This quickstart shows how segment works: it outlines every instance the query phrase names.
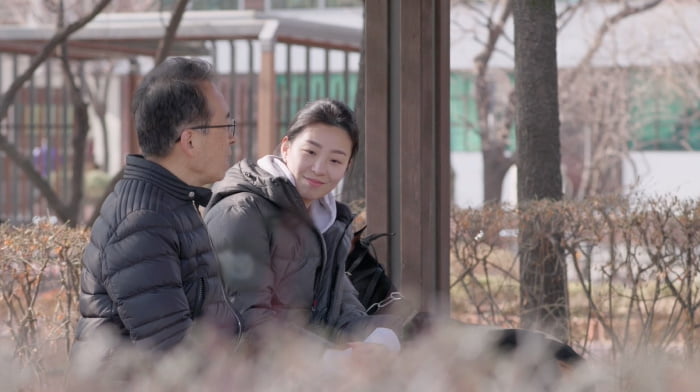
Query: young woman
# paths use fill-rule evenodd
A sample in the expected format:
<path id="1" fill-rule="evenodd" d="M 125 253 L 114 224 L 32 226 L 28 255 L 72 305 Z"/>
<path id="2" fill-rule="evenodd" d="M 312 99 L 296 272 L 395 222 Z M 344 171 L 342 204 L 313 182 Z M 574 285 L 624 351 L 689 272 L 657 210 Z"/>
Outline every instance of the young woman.
<path id="1" fill-rule="evenodd" d="M 213 196 L 206 211 L 205 220 L 222 268 L 222 275 L 227 292 L 237 310 L 242 313 L 248 341 L 272 342 L 280 331 L 307 337 L 312 340 L 339 343 L 350 342 L 355 351 L 367 349 L 358 340 L 365 339 L 371 331 L 369 341 L 398 350 L 398 340 L 394 331 L 381 327 L 392 326 L 392 319 L 367 315 L 344 271 L 344 266 L 350 247 L 352 214 L 347 206 L 334 200 L 332 191 L 344 177 L 358 149 L 358 130 L 352 111 L 339 101 L 325 99 L 309 103 L 297 114 L 281 143 L 279 156 L 269 155 L 254 162 L 242 161 L 230 168 L 223 179 L 213 186 Z"/>

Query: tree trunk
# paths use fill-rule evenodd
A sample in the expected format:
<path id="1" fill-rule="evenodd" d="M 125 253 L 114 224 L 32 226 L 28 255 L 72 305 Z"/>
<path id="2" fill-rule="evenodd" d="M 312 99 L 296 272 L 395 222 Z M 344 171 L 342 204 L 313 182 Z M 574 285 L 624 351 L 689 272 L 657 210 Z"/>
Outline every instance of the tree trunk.
<path id="1" fill-rule="evenodd" d="M 94 87 L 87 82 L 87 77 L 84 73 L 82 74 L 81 83 L 91 103 L 100 123 L 100 129 L 102 136 L 102 146 L 104 162 L 104 167 L 102 168 L 105 172 L 109 172 L 110 159 L 109 136 L 108 127 L 106 118 L 107 112 L 107 101 L 115 64 L 116 63 L 111 60 L 106 70 L 101 70 L 99 74 L 97 72 L 93 75 Z"/>
<path id="2" fill-rule="evenodd" d="M 503 181 L 508 171 L 513 163 L 513 159 L 505 155 L 505 144 L 494 145 L 490 148 L 482 147 L 483 172 L 484 174 L 484 191 L 483 198 L 484 204 L 493 203 L 500 203 L 502 200 L 502 195 Z"/>
<path id="3" fill-rule="evenodd" d="M 358 75 L 358 85 L 355 100 L 355 112 L 359 130 L 359 148 L 352 165 L 344 180 L 342 191 L 341 199 L 348 203 L 365 200 L 365 141 L 364 122 L 365 112 L 364 108 L 365 82 L 364 72 L 365 64 L 365 49 L 366 30 L 363 26 L 362 42 L 360 50 L 360 55 Z"/>
<path id="4" fill-rule="evenodd" d="M 562 200 L 562 188 L 557 81 L 556 38 L 557 34 L 555 0 L 516 0 L 514 9 L 516 117 L 518 155 L 518 199 L 522 216 L 529 219 L 521 219 L 519 240 L 520 254 L 520 264 L 521 326 L 542 329 L 565 341 L 569 339 L 568 318 L 568 293 L 564 257 L 558 246 L 557 233 L 541 234 L 549 221 L 539 208 L 532 211 L 541 215 L 528 216 L 529 202 L 539 200 Z M 532 225 L 527 222 L 539 222 L 543 225 Z"/>
<path id="5" fill-rule="evenodd" d="M 67 52 L 67 44 L 62 45 L 62 52 L 61 62 L 65 79 L 68 83 L 67 89 L 69 89 L 71 102 L 73 106 L 74 122 L 74 132 L 72 141 L 73 153 L 71 191 L 71 197 L 70 201 L 66 207 L 66 212 L 67 216 L 63 219 L 69 226 L 74 227 L 77 225 L 80 214 L 80 208 L 83 197 L 84 169 L 85 163 L 85 153 L 88 135 L 90 128 L 88 110 L 88 105 L 83 99 L 80 89 L 76 83 L 74 74 L 71 70 Z M 82 68 L 80 72 L 85 72 Z"/>
<path id="6" fill-rule="evenodd" d="M 181 21 L 186 10 L 189 0 L 179 0 L 175 7 L 174 11 L 172 12 L 171 17 L 164 36 L 159 42 L 154 59 L 154 66 L 156 66 L 165 60 L 169 54 L 173 42 Z"/>
<path id="7" fill-rule="evenodd" d="M 500 203 L 502 198 L 502 186 L 503 180 L 510 166 L 514 163 L 513 159 L 505 155 L 508 140 L 508 133 L 498 134 L 498 124 L 493 124 L 488 121 L 492 110 L 491 104 L 493 92 L 489 90 L 487 75 L 490 62 L 499 40 L 503 35 L 505 24 L 512 14 L 513 0 L 508 0 L 503 8 L 500 16 L 494 23 L 489 18 L 489 31 L 487 40 L 482 51 L 475 57 L 474 62 L 476 71 L 475 84 L 475 92 L 483 165 L 483 185 L 484 189 L 483 200 L 484 204 L 491 203 Z M 507 120 L 507 126 L 508 130 L 513 121 Z M 507 112 L 512 113 L 512 109 Z"/>
<path id="8" fill-rule="evenodd" d="M 83 99 L 81 90 L 76 82 L 76 77 L 71 67 L 69 58 L 67 41 L 63 41 L 60 46 L 61 50 L 60 57 L 64 79 L 67 85 L 63 87 L 68 89 L 71 102 L 73 106 L 74 123 L 72 144 L 73 150 L 73 160 L 70 202 L 66 206 L 66 215 L 63 219 L 71 228 L 77 225 L 80 213 L 80 207 L 83 197 L 83 190 L 86 142 L 90 127 L 88 109 L 88 105 Z M 59 14 L 58 18 L 59 28 L 64 26 L 65 15 L 64 2 L 61 0 L 59 3 Z M 81 80 L 85 80 L 84 73 L 84 69 L 81 64 L 80 69 Z"/>

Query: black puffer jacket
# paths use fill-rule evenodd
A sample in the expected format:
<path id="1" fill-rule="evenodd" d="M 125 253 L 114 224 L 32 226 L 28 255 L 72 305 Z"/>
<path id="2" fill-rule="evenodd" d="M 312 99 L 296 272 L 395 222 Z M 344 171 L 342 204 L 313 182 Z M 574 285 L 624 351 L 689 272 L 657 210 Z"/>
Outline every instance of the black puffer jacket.
<path id="1" fill-rule="evenodd" d="M 312 221 L 296 188 L 285 178 L 273 176 L 252 162 L 242 161 L 227 170 L 226 177 L 212 187 L 214 194 L 204 217 L 222 266 L 222 274 L 228 295 L 234 298 L 233 304 L 242 315 L 249 337 L 259 335 L 270 329 L 279 328 L 299 332 L 303 335 L 321 336 L 333 341 L 360 339 L 377 326 L 392 326 L 393 318 L 368 316 L 358 298 L 357 293 L 344 272 L 344 265 L 350 248 L 352 214 L 347 206 L 337 202 L 337 219 L 326 232 L 321 234 Z"/>
<path id="2" fill-rule="evenodd" d="M 195 320 L 202 318 L 210 321 L 225 334 L 237 337 L 241 330 L 240 320 L 225 296 L 219 273 L 218 263 L 212 250 L 211 241 L 196 205 L 206 204 L 211 194 L 208 189 L 189 186 L 161 166 L 140 156 L 130 155 L 127 159 L 124 175 L 101 208 L 100 216 L 93 226 L 90 242 L 84 253 L 79 307 L 81 315 L 77 328 L 75 350 L 80 350 L 100 327 L 110 326 L 135 345 L 158 350 L 167 350 L 183 339 Z"/>

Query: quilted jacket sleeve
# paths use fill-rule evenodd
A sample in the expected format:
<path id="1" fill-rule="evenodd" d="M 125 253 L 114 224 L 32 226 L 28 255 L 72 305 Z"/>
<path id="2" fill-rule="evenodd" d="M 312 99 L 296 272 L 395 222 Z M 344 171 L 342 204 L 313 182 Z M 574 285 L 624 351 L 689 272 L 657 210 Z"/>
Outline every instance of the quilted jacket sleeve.
<path id="1" fill-rule="evenodd" d="M 102 256 L 105 260 L 103 274 L 104 286 L 108 294 L 117 307 L 117 311 L 133 342 L 137 345 L 163 350 L 171 348 L 182 340 L 191 325 L 189 303 L 183 290 L 180 263 L 178 252 L 179 247 L 177 234 L 170 220 L 166 217 L 150 211 L 138 211 L 127 216 L 115 230 L 114 235 L 105 248 Z"/>

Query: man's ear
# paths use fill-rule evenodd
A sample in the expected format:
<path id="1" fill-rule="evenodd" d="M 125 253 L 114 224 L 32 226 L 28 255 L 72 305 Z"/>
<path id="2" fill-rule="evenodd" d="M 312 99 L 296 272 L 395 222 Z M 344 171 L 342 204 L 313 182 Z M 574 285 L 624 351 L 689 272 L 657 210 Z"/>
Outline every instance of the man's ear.
<path id="1" fill-rule="evenodd" d="M 195 149 L 195 143 L 198 141 L 193 136 L 195 133 L 189 130 L 184 130 L 180 136 L 180 142 L 176 143 L 176 147 L 180 149 L 182 153 L 186 154 L 188 156 L 193 156 Z"/>

